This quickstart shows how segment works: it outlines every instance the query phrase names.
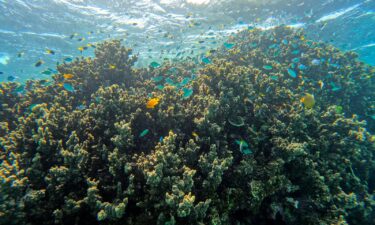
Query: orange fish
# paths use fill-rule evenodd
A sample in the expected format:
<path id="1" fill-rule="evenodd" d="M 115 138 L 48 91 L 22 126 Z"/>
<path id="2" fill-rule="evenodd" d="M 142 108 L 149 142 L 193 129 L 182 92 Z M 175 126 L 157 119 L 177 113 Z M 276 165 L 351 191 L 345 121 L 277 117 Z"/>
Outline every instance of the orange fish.
<path id="1" fill-rule="evenodd" d="M 146 105 L 146 108 L 151 109 L 155 108 L 155 106 L 159 103 L 160 99 L 158 98 L 153 98 L 149 100 Z"/>
<path id="2" fill-rule="evenodd" d="M 73 74 L 63 74 L 64 79 L 71 79 L 75 76 Z"/>

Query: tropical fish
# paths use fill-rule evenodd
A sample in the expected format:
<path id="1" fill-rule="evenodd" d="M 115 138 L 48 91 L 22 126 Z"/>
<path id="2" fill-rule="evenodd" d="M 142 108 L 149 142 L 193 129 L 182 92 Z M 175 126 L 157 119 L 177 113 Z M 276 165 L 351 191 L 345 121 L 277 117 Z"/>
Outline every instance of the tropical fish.
<path id="1" fill-rule="evenodd" d="M 324 82 L 321 80 L 319 80 L 318 83 L 320 87 L 320 89 L 323 89 L 324 85 Z"/>
<path id="2" fill-rule="evenodd" d="M 304 70 L 308 68 L 304 65 L 302 64 L 301 64 L 297 67 L 301 70 Z"/>
<path id="3" fill-rule="evenodd" d="M 230 43 L 226 42 L 223 44 L 225 48 L 230 49 L 232 49 L 233 48 L 235 44 L 234 43 Z"/>
<path id="4" fill-rule="evenodd" d="M 270 77 L 272 78 L 270 79 L 274 80 L 278 80 L 278 76 L 274 75 Z"/>
<path id="5" fill-rule="evenodd" d="M 155 106 L 159 104 L 160 99 L 158 98 L 153 98 L 149 100 L 148 101 L 146 104 L 146 108 L 151 109 L 155 108 Z"/>
<path id="6" fill-rule="evenodd" d="M 96 48 L 96 45 L 92 44 L 93 43 L 88 43 L 87 46 L 88 47 Z"/>
<path id="7" fill-rule="evenodd" d="M 195 132 L 193 130 L 192 135 L 197 142 L 199 138 L 199 135 Z"/>
<path id="8" fill-rule="evenodd" d="M 25 85 L 23 84 L 19 85 L 14 91 L 17 93 L 20 92 L 24 92 Z"/>
<path id="9" fill-rule="evenodd" d="M 41 73 L 47 75 L 49 75 L 53 73 L 49 70 L 46 70 Z"/>
<path id="10" fill-rule="evenodd" d="M 181 86 L 183 86 L 189 83 L 191 79 L 189 78 L 184 78 L 180 83 Z"/>
<path id="11" fill-rule="evenodd" d="M 48 84 L 46 83 L 50 80 L 46 79 L 41 79 L 40 81 L 39 79 L 39 83 L 42 85 Z"/>
<path id="12" fill-rule="evenodd" d="M 337 86 L 334 82 L 330 82 L 330 84 L 332 87 L 332 91 L 336 92 L 337 91 L 341 90 L 341 87 Z"/>
<path id="13" fill-rule="evenodd" d="M 263 69 L 268 70 L 272 70 L 273 68 L 273 67 L 269 65 L 265 65 L 264 64 Z"/>
<path id="14" fill-rule="evenodd" d="M 87 109 L 86 108 L 86 106 L 82 104 L 80 106 L 79 104 L 76 108 L 76 109 L 81 110 Z"/>
<path id="15" fill-rule="evenodd" d="M 4 73 L 0 71 L 0 74 L 4 74 Z"/>
<path id="16" fill-rule="evenodd" d="M 160 90 L 163 90 L 164 89 L 164 85 L 157 85 L 156 88 Z"/>
<path id="17" fill-rule="evenodd" d="M 54 55 L 55 53 L 53 50 L 49 49 L 47 49 L 46 52 L 48 54 Z"/>
<path id="18" fill-rule="evenodd" d="M 79 34 L 75 33 L 73 34 L 72 34 L 68 37 L 71 39 L 72 39 Z"/>
<path id="19" fill-rule="evenodd" d="M 183 99 L 188 99 L 193 93 L 193 89 L 189 88 L 184 88 L 182 89 L 183 93 Z"/>
<path id="20" fill-rule="evenodd" d="M 252 152 L 249 148 L 249 146 L 247 142 L 243 140 L 235 140 L 235 143 L 239 145 L 240 149 L 240 153 L 241 152 L 246 155 L 249 154 L 253 153 Z"/>
<path id="21" fill-rule="evenodd" d="M 78 37 L 77 41 L 80 41 L 78 42 L 83 41 L 86 39 L 83 37 L 79 38 Z"/>
<path id="22" fill-rule="evenodd" d="M 63 59 L 65 60 L 63 61 L 68 62 L 72 62 L 73 59 L 69 57 L 67 57 Z"/>
<path id="23" fill-rule="evenodd" d="M 157 83 L 158 82 L 162 81 L 163 79 L 163 77 L 162 76 L 158 76 L 156 77 L 152 77 L 151 80 Z"/>
<path id="24" fill-rule="evenodd" d="M 297 76 L 296 72 L 293 70 L 289 68 L 288 67 L 287 71 L 290 76 L 294 78 L 298 77 Z"/>
<path id="25" fill-rule="evenodd" d="M 81 46 L 77 48 L 79 49 L 78 50 L 82 53 L 83 51 L 88 49 L 88 47 L 86 46 Z"/>
<path id="26" fill-rule="evenodd" d="M 302 97 L 300 101 L 303 103 L 306 108 L 311 109 L 315 104 L 315 100 L 314 95 L 307 93 L 306 93 L 304 97 Z"/>
<path id="27" fill-rule="evenodd" d="M 24 54 L 24 52 L 18 52 L 17 55 L 18 58 L 21 58 Z"/>
<path id="28" fill-rule="evenodd" d="M 242 149 L 242 153 L 245 155 L 252 154 L 252 151 L 250 149 L 246 148 L 244 149 Z"/>
<path id="29" fill-rule="evenodd" d="M 140 134 L 139 137 L 143 137 L 149 133 L 149 129 L 147 129 L 143 130 Z"/>
<path id="30" fill-rule="evenodd" d="M 295 50 L 291 52 L 293 53 L 291 54 L 296 55 L 300 53 L 300 51 L 299 50 Z"/>
<path id="31" fill-rule="evenodd" d="M 157 68 L 161 66 L 160 64 L 154 61 L 150 63 L 150 66 L 153 68 Z"/>
<path id="32" fill-rule="evenodd" d="M 17 79 L 19 77 L 15 76 L 10 75 L 10 76 L 7 77 L 7 80 L 11 82 Z"/>
<path id="33" fill-rule="evenodd" d="M 43 63 L 44 65 L 44 61 L 40 60 L 35 63 L 35 67 L 38 67 L 42 65 Z"/>
<path id="34" fill-rule="evenodd" d="M 174 81 L 170 78 L 169 77 L 165 79 L 166 83 L 172 86 L 173 86 L 175 85 Z"/>
<path id="35" fill-rule="evenodd" d="M 75 90 L 73 86 L 71 85 L 73 84 L 67 83 L 63 83 L 63 88 L 66 90 L 70 92 L 74 92 Z"/>
<path id="36" fill-rule="evenodd" d="M 63 74 L 64 79 L 71 79 L 75 76 L 73 74 Z"/>
<path id="37" fill-rule="evenodd" d="M 116 69 L 116 65 L 112 64 L 109 64 L 109 69 L 113 69 L 111 70 Z"/>
<path id="38" fill-rule="evenodd" d="M 311 62 L 311 64 L 317 66 L 315 65 L 319 65 L 321 61 L 318 59 L 313 59 Z"/>
<path id="39" fill-rule="evenodd" d="M 205 57 L 204 56 L 201 60 L 202 62 L 206 64 L 210 64 L 211 62 L 211 60 L 209 58 Z"/>
<path id="40" fill-rule="evenodd" d="M 301 60 L 298 58 L 293 58 L 292 61 L 293 63 L 297 63 Z"/>

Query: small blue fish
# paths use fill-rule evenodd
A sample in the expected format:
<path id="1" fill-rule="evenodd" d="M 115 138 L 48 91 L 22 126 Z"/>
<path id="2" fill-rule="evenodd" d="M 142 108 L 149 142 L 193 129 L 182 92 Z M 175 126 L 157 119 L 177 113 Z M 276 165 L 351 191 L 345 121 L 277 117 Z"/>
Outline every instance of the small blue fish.
<path id="1" fill-rule="evenodd" d="M 82 104 L 80 106 L 79 104 L 76 108 L 76 109 L 81 110 L 87 109 L 86 108 L 86 106 Z"/>
<path id="2" fill-rule="evenodd" d="M 183 86 L 189 83 L 190 82 L 190 78 L 184 78 L 180 83 L 181 86 Z"/>
<path id="3" fill-rule="evenodd" d="M 278 80 L 278 76 L 272 75 L 274 76 L 271 76 L 272 81 L 273 80 L 277 80 L 276 81 Z"/>
<path id="4" fill-rule="evenodd" d="M 288 40 L 284 39 L 283 38 L 282 42 L 285 46 L 286 45 L 289 43 Z"/>
<path id="5" fill-rule="evenodd" d="M 211 60 L 209 58 L 205 57 L 204 57 L 201 59 L 203 63 L 208 64 L 212 63 L 211 62 Z"/>
<path id="6" fill-rule="evenodd" d="M 301 70 L 305 70 L 308 68 L 303 64 L 301 64 L 297 67 Z"/>
<path id="7" fill-rule="evenodd" d="M 174 81 L 170 78 L 169 77 L 165 79 L 165 82 L 170 85 L 173 86 L 175 85 Z"/>
<path id="8" fill-rule="evenodd" d="M 42 72 L 42 74 L 47 75 L 49 75 L 53 73 L 49 70 L 46 70 Z"/>
<path id="9" fill-rule="evenodd" d="M 185 88 L 181 89 L 183 90 L 183 99 L 186 99 L 190 97 L 193 93 L 193 89 Z"/>
<path id="10" fill-rule="evenodd" d="M 63 85 L 64 89 L 70 92 L 74 92 L 75 90 L 73 86 L 71 85 L 73 84 L 68 83 L 64 83 Z"/>
<path id="11" fill-rule="evenodd" d="M 318 59 L 313 59 L 311 62 L 311 64 L 316 66 L 320 64 L 320 60 Z"/>
<path id="12" fill-rule="evenodd" d="M 139 137 L 143 137 L 149 133 L 149 129 L 147 129 L 143 130 L 140 134 Z"/>
<path id="13" fill-rule="evenodd" d="M 163 141 L 163 137 L 162 136 L 159 138 L 159 142 L 162 142 Z"/>
<path id="14" fill-rule="evenodd" d="M 269 46 L 269 49 L 277 48 L 278 46 L 278 44 L 273 44 Z"/>
<path id="15" fill-rule="evenodd" d="M 21 85 L 20 85 L 13 91 L 16 93 L 21 93 L 25 91 L 25 89 L 24 91 L 25 85 L 23 84 Z"/>
<path id="16" fill-rule="evenodd" d="M 67 57 L 63 59 L 65 60 L 63 61 L 68 62 L 72 62 L 73 59 L 69 57 Z"/>
<path id="17" fill-rule="evenodd" d="M 230 49 L 231 49 L 236 45 L 234 43 L 230 43 L 226 42 L 223 44 L 225 48 Z"/>
<path id="18" fill-rule="evenodd" d="M 291 54 L 296 55 L 300 53 L 300 51 L 299 50 L 295 50 L 291 52 L 293 53 Z"/>
<path id="19" fill-rule="evenodd" d="M 252 151 L 250 149 L 246 148 L 242 150 L 242 152 L 245 156 L 246 155 L 252 154 Z"/>
<path id="20" fill-rule="evenodd" d="M 151 80 L 157 83 L 158 82 L 162 81 L 163 79 L 163 77 L 162 76 L 158 76 L 156 77 L 152 77 Z"/>
<path id="21" fill-rule="evenodd" d="M 330 82 L 330 86 L 332 87 L 332 91 L 336 92 L 337 91 L 341 90 L 341 87 L 337 86 L 334 82 Z"/>
<path id="22" fill-rule="evenodd" d="M 12 82 L 18 78 L 17 76 L 13 76 L 11 75 L 7 77 L 7 80 L 11 82 Z"/>
<path id="23" fill-rule="evenodd" d="M 155 62 L 151 62 L 150 66 L 153 68 L 157 68 L 161 66 L 160 64 L 154 61 Z"/>
<path id="24" fill-rule="evenodd" d="M 288 73 L 291 77 L 296 78 L 297 76 L 296 72 L 293 70 L 289 68 L 288 69 L 287 71 Z"/>
<path id="25" fill-rule="evenodd" d="M 298 58 L 293 58 L 292 61 L 293 63 L 297 63 L 301 60 Z"/>
<path id="26" fill-rule="evenodd" d="M 243 140 L 235 140 L 235 143 L 239 145 L 240 149 L 240 153 L 241 152 L 245 155 L 251 154 L 252 152 L 249 148 L 249 146 L 247 142 Z"/>
<path id="27" fill-rule="evenodd" d="M 264 64 L 263 69 L 268 70 L 272 70 L 273 68 L 273 67 L 269 65 L 265 65 Z"/>

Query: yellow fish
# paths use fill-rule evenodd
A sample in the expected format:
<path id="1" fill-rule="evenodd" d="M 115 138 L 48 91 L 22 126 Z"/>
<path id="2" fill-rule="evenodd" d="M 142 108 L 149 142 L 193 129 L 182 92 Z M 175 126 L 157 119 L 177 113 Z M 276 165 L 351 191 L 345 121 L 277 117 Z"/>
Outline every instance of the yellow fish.
<path id="1" fill-rule="evenodd" d="M 157 106 L 160 100 L 159 98 L 153 98 L 149 100 L 146 104 L 146 108 L 151 109 L 155 108 L 156 104 Z"/>
<path id="2" fill-rule="evenodd" d="M 300 101 L 302 102 L 300 103 L 303 103 L 306 108 L 311 109 L 315 104 L 315 100 L 314 95 L 307 93 L 306 93 L 304 97 L 302 97 Z"/>
<path id="3" fill-rule="evenodd" d="M 109 65 L 109 69 L 115 69 L 117 67 L 115 65 L 111 64 Z"/>
<path id="4" fill-rule="evenodd" d="M 324 86 L 324 82 L 321 80 L 319 80 L 318 83 L 321 89 L 323 89 Z"/>
<path id="5" fill-rule="evenodd" d="M 199 139 L 199 135 L 195 132 L 193 130 L 192 135 L 196 141 Z"/>
<path id="6" fill-rule="evenodd" d="M 75 76 L 73 74 L 63 74 L 64 79 L 71 79 Z"/>
<path id="7" fill-rule="evenodd" d="M 49 49 L 47 49 L 46 52 L 48 54 L 54 55 L 55 53 L 53 50 Z"/>

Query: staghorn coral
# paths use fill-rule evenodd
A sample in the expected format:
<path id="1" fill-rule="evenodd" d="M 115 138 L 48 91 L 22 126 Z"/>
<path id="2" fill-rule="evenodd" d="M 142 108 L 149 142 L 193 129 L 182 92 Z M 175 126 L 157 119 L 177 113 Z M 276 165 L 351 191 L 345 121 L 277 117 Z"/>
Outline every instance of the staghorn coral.
<path id="1" fill-rule="evenodd" d="M 0 224 L 374 224 L 374 218 L 374 152 L 375 146 L 374 125 L 369 116 L 374 114 L 374 93 L 370 91 L 374 88 L 374 69 L 357 61 L 354 54 L 341 52 L 331 46 L 305 39 L 302 32 L 282 27 L 267 31 L 255 30 L 241 32 L 230 40 L 236 45 L 231 49 L 219 49 L 208 65 L 197 65 L 193 62 L 166 64 L 158 68 L 136 69 L 132 67 L 136 59 L 127 48 L 121 47 L 119 40 L 98 45 L 95 58 L 77 59 L 73 63 L 60 65 L 52 83 L 46 86 L 37 81 L 28 81 L 24 93 L 20 94 L 14 91 L 19 85 L 12 83 L 1 84 L 0 95 L 2 102 L 0 128 L 1 165 L 0 170 Z M 314 93 L 317 104 L 311 109 L 306 108 L 299 102 L 304 93 Z M 75 75 L 69 82 L 75 87 L 76 92 L 66 92 L 62 86 L 64 72 Z M 299 70 L 291 60 L 296 57 L 307 66 L 307 70 Z M 147 108 L 146 104 L 151 97 L 161 99 L 154 108 Z M 246 142 L 251 154 L 242 153 L 238 140 Z M 237 127 L 228 121 L 240 117 L 244 123 Z M 190 88 L 194 94 L 184 98 L 182 88 Z M 318 67 L 311 64 L 312 59 L 326 59 Z M 286 70 L 293 67 L 298 76 L 292 78 Z M 325 83 L 324 89 L 318 86 L 320 80 Z M 273 66 L 271 70 L 264 69 L 265 65 Z"/>

